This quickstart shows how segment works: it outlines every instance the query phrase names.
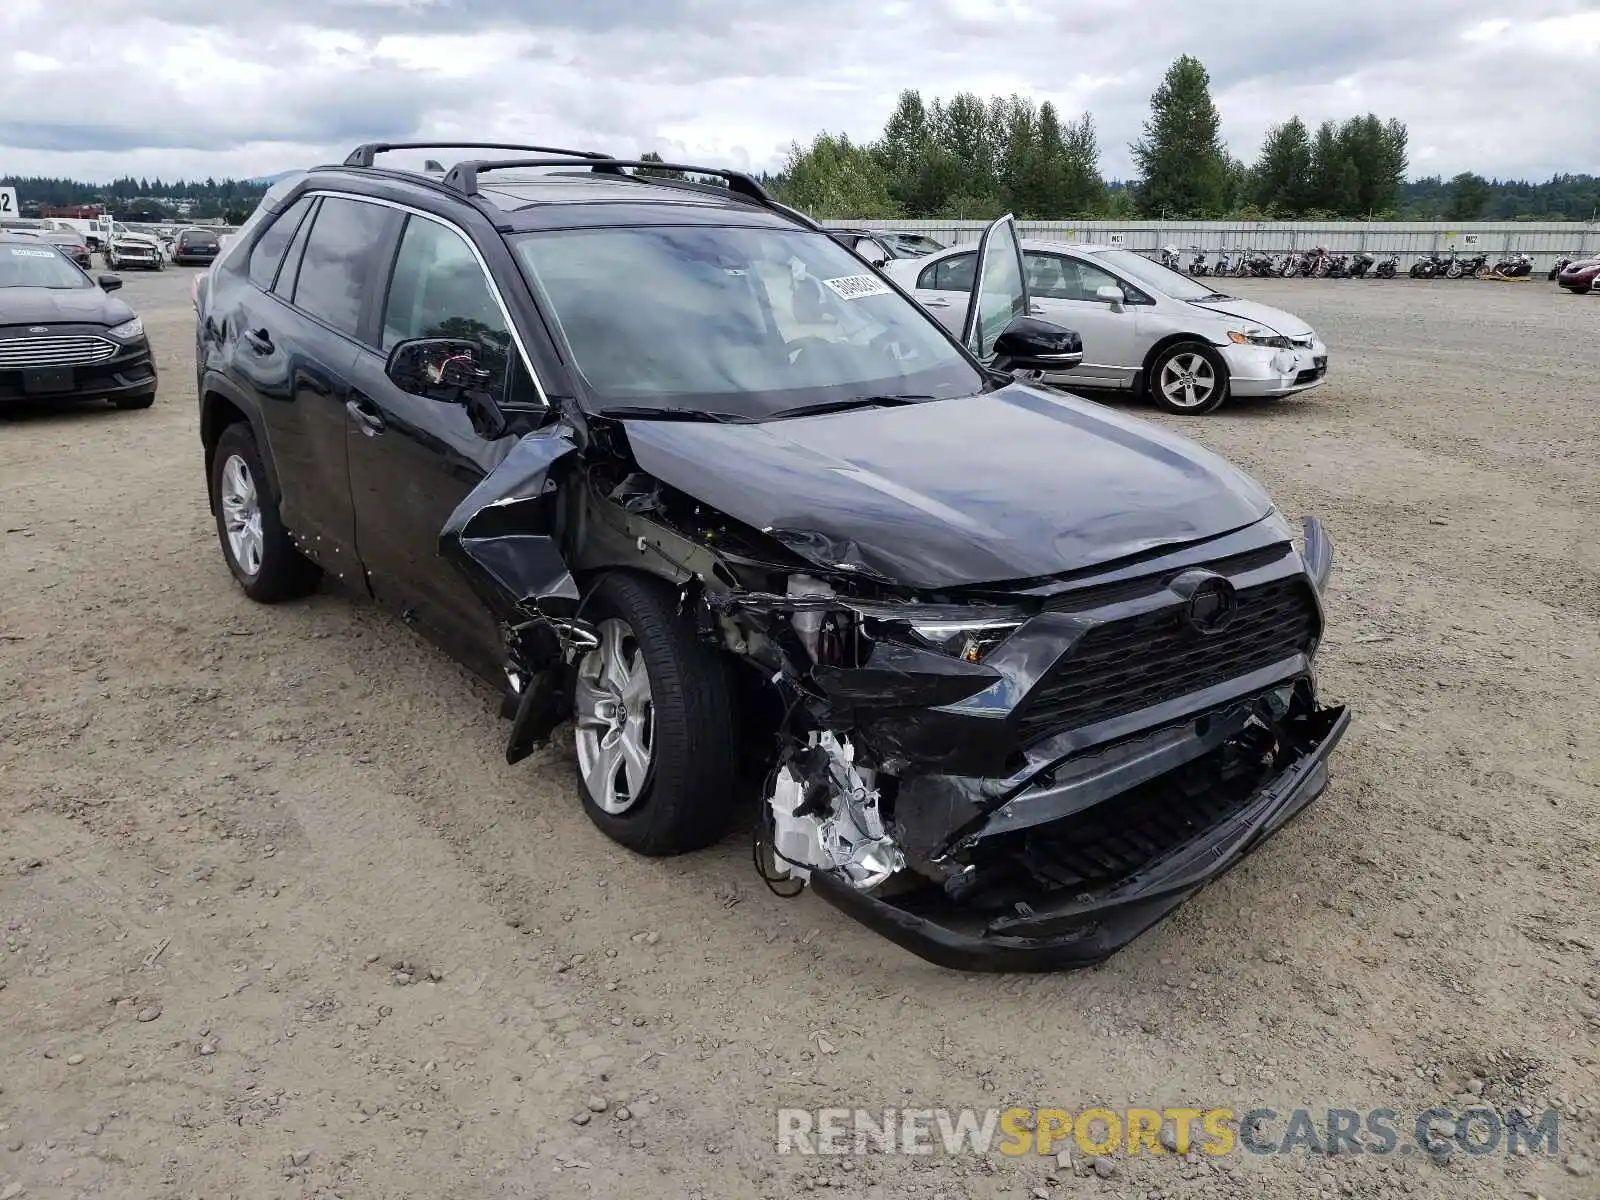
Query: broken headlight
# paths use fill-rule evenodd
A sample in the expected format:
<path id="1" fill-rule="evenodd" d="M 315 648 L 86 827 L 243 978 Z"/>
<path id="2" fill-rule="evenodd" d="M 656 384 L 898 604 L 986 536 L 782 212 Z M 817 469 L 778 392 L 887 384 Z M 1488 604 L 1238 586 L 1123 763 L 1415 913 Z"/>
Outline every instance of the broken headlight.
<path id="1" fill-rule="evenodd" d="M 895 615 L 903 619 L 918 636 L 948 653 L 971 663 L 981 662 L 985 654 L 1011 634 L 1028 616 L 1023 610 L 999 607 L 981 608 L 971 606 L 912 605 Z"/>

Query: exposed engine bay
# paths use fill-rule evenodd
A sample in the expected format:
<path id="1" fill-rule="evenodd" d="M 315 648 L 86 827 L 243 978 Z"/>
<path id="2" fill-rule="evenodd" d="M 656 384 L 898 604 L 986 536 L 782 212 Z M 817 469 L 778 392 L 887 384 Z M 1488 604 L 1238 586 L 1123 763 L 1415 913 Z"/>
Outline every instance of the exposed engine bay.
<path id="1" fill-rule="evenodd" d="M 868 546 L 806 528 L 752 527 L 645 470 L 635 424 L 596 422 L 609 454 L 579 454 L 563 426 L 528 435 L 451 517 L 440 543 L 504 624 L 512 727 L 507 759 L 523 758 L 564 718 L 574 664 L 598 639 L 585 614 L 587 580 L 623 568 L 668 579 L 700 640 L 726 652 L 741 694 L 740 738 L 760 805 L 752 852 L 763 880 L 783 896 L 812 885 L 822 897 L 932 962 L 977 969 L 1045 969 L 1097 961 L 1161 916 L 1308 803 L 1325 785 L 1324 761 L 1348 722 L 1344 710 L 1319 707 L 1310 665 L 1322 627 L 1319 595 L 1332 555 L 1314 520 L 1297 530 L 1274 514 L 1220 537 L 1146 551 L 1100 569 L 1006 583 L 927 588 L 896 581 Z"/>

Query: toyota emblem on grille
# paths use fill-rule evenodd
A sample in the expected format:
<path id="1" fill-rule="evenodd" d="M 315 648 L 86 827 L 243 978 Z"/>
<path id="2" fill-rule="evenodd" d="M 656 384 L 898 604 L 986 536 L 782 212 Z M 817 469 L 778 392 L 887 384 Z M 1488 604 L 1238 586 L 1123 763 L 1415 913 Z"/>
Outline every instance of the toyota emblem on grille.
<path id="1" fill-rule="evenodd" d="M 1183 601 L 1181 620 L 1185 627 L 1197 634 L 1210 635 L 1218 633 L 1229 627 L 1237 616 L 1238 602 L 1234 587 L 1225 577 L 1206 570 L 1186 571 L 1171 583 L 1171 588 Z"/>

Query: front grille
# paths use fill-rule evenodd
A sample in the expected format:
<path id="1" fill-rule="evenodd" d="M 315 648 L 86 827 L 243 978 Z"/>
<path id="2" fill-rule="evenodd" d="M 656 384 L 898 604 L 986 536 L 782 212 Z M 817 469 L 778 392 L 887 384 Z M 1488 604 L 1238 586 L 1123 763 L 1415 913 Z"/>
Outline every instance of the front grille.
<path id="1" fill-rule="evenodd" d="M 1260 754 L 1251 755 L 1249 746 L 1226 746 L 1175 771 L 1167 772 L 1118 796 L 1115 803 L 1098 804 L 1068 818 L 1039 827 L 1020 837 L 1023 858 L 1032 878 L 1052 891 L 1084 891 L 1113 884 L 1170 854 L 1249 806 L 1266 772 Z"/>
<path id="2" fill-rule="evenodd" d="M 1179 602 L 1147 614 L 1096 626 L 1035 686 L 1016 716 L 1018 733 L 1026 745 L 1044 736 L 1114 718 L 1188 695 L 1308 651 L 1320 624 L 1316 602 L 1305 579 L 1298 575 L 1237 591 L 1237 616 L 1227 628 L 1210 635 L 1200 635 L 1183 626 Z"/>
<path id="3" fill-rule="evenodd" d="M 1044 611 L 1059 612 L 1083 611 L 1157 593 L 1165 589 L 1183 571 L 1170 569 L 1165 572 L 1107 584 L 1098 584 L 1072 591 L 1065 591 L 1047 598 L 1043 606 Z M 1280 542 L 1207 563 L 1206 568 L 1223 575 L 1236 576 L 1278 562 L 1290 552 L 1290 542 Z"/>
<path id="4" fill-rule="evenodd" d="M 0 370 L 10 370 L 87 365 L 104 361 L 117 353 L 118 346 L 106 339 L 90 335 L 58 335 L 0 340 Z"/>

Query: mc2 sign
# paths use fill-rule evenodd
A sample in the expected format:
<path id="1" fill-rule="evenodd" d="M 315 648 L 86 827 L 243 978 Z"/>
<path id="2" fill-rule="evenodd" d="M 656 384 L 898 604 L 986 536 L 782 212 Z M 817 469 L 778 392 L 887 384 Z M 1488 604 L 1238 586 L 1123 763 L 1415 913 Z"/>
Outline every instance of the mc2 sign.
<path id="1" fill-rule="evenodd" d="M 17 195 L 14 187 L 0 187 L 0 220 L 14 220 L 18 218 L 20 211 L 18 204 Z"/>

